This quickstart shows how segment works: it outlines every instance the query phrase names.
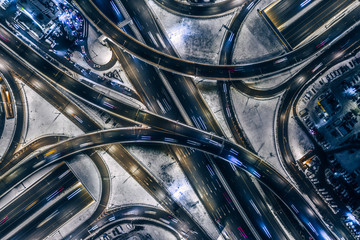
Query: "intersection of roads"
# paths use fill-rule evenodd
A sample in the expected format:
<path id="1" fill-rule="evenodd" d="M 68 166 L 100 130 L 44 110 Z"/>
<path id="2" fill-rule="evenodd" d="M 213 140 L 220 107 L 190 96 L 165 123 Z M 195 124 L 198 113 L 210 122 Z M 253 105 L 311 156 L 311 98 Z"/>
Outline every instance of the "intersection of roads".
<path id="1" fill-rule="evenodd" d="M 204 64 L 182 59 L 177 52 L 145 0 L 108 1 L 122 6 L 130 19 L 136 20 L 138 30 L 137 34 L 128 26 L 119 27 L 122 22 L 113 22 L 105 14 L 101 1 L 74 0 L 70 3 L 83 15 L 86 23 L 92 26 L 105 37 L 105 43 L 112 51 L 112 61 L 119 61 L 135 89 L 120 87 L 118 94 L 126 97 L 116 98 L 79 81 L 72 73 L 77 72 L 90 80 L 98 78 L 90 72 L 84 73 L 62 58 L 58 60 L 31 41 L 26 41 L 9 27 L 5 20 L 0 20 L 0 70 L 4 78 L 8 81 L 16 102 L 17 123 L 12 142 L 3 156 L 0 164 L 0 197 L 2 198 L 24 181 L 49 166 L 58 166 L 2 209 L 0 213 L 0 239 L 43 239 L 84 209 L 91 205 L 97 205 L 92 214 L 63 239 L 110 239 L 111 229 L 117 224 L 152 224 L 166 229 L 179 239 L 212 239 L 208 232 L 144 166 L 124 148 L 123 144 L 139 145 L 143 143 L 166 146 L 166 151 L 174 155 L 217 229 L 219 239 L 352 239 L 350 232 L 316 192 L 307 179 L 300 174 L 288 140 L 288 122 L 299 96 L 304 87 L 331 67 L 358 52 L 360 45 L 360 5 L 333 25 L 330 31 L 323 32 L 307 43 L 283 55 L 253 63 L 233 65 L 232 60 L 236 40 L 247 17 L 262 0 L 228 0 L 204 4 L 185 4 L 178 1 L 164 0 L 154 0 L 157 4 L 173 14 L 190 18 L 215 18 L 236 10 L 223 39 L 218 65 Z M 264 99 L 282 94 L 276 118 L 275 134 L 280 157 L 291 180 L 287 179 L 269 163 L 258 156 L 237 118 L 231 94 L 233 88 L 253 98 Z M 27 85 L 63 114 L 85 133 L 80 136 L 70 138 L 64 135 L 42 136 L 22 149 L 17 146 L 23 135 L 24 102 L 14 78 Z M 126 206 L 111 210 L 106 209 L 111 195 L 109 169 L 96 151 L 100 149 L 105 151 L 141 185 L 165 210 L 140 205 Z M 88 155 L 99 171 L 101 183 L 100 199 L 96 200 L 63 162 L 80 153 Z M 229 140 L 194 82 L 195 78 L 203 78 L 207 81 L 216 81 L 224 118 L 234 140 Z M 245 83 L 244 79 L 258 79 L 276 75 L 303 63 L 303 67 L 282 84 L 270 89 L 259 89 Z M 106 129 L 72 99 L 74 98 L 86 105 L 103 112 L 126 127 Z M 29 217 L 56 196 L 56 203 L 30 218 Z M 158 36 L 163 44 L 156 44 L 151 36 Z M 288 225 L 281 227 L 277 218 Z M 319 146 L 313 150 L 323 154 Z"/>

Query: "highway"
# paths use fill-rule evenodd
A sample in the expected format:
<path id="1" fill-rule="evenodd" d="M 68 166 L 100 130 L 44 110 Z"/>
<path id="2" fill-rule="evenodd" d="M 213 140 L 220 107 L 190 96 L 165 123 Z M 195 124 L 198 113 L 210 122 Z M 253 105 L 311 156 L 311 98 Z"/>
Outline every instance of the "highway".
<path id="1" fill-rule="evenodd" d="M 5 111 L 3 106 L 1 103 L 0 108 L 0 119 L 1 123 L 5 123 L 6 118 L 5 114 L 6 116 Z M 5 127 L 5 124 L 1 124 L 0 127 L 0 134 L 4 134 L 3 133 Z M 0 77 L 0 83 L 3 84 L 3 80 L 1 76 Z"/>
<path id="2" fill-rule="evenodd" d="M 226 14 L 238 7 L 242 6 L 246 2 L 250 2 L 245 0 L 227 0 L 219 2 L 216 2 L 212 4 L 195 4 L 183 3 L 178 1 L 168 0 L 154 0 L 158 5 L 175 14 L 188 17 L 201 18 L 207 18 L 218 17 Z"/>
<path id="3" fill-rule="evenodd" d="M 47 59 L 57 66 L 64 70 L 66 69 L 70 72 L 76 73 L 80 79 L 82 78 L 86 78 L 97 84 L 111 89 L 123 95 L 134 99 L 139 101 L 139 95 L 134 91 L 123 84 L 119 84 L 115 87 L 110 84 L 110 81 L 107 77 L 101 76 L 95 73 L 89 68 L 82 67 L 78 64 L 75 65 L 74 62 L 66 60 L 62 54 L 63 50 L 57 52 L 49 51 L 48 46 L 36 40 L 25 31 L 20 28 L 16 30 L 22 35 L 19 36 L 25 37 L 21 39 L 28 44 L 36 47 L 37 50 Z M 91 68 L 95 68 L 94 65 L 95 63 L 90 59 L 87 47 L 87 43 L 83 43 L 85 44 L 85 54 L 84 59 Z M 115 64 L 116 60 L 113 55 L 111 59 L 107 64 L 103 65 L 98 65 L 101 67 L 95 70 L 103 71 Z M 1 19 L 0 18 L 0 22 L 6 26 L 5 20 Z M 79 45 L 76 50 L 82 53 L 82 51 Z M 87 20 L 83 26 L 88 28 Z M 89 58 L 90 62 L 86 61 L 85 57 Z M 83 34 L 87 34 L 88 30 Z"/>
<path id="4" fill-rule="evenodd" d="M 82 97 L 90 102 L 93 101 L 107 111 L 118 116 L 122 116 L 130 120 L 143 123 L 149 125 L 166 129 L 166 131 L 173 131 L 190 136 L 194 137 L 194 139 L 203 139 L 207 136 L 208 139 L 215 136 L 199 130 L 194 129 L 177 122 L 173 122 L 142 110 L 132 108 L 110 98 L 102 96 L 97 93 L 95 95 L 91 95 L 92 90 L 82 91 L 86 89 L 79 90 L 75 84 L 80 84 L 65 75 L 59 74 L 59 72 L 53 72 L 50 76 L 56 80 L 57 80 L 59 85 L 66 86 L 67 90 L 70 91 L 74 90 L 79 97 Z M 265 181 L 270 188 L 275 192 L 276 187 L 282 193 L 289 189 L 284 186 L 290 186 L 285 179 L 280 179 L 275 176 L 279 177 L 272 168 L 252 154 L 236 145 L 232 144 L 234 148 L 240 150 L 236 152 L 242 153 L 243 157 L 251 163 L 257 163 L 254 159 L 258 159 L 262 165 L 258 165 L 256 171 L 263 177 L 267 174 L 273 173 L 274 178 L 270 177 Z M 36 54 L 26 60 L 30 62 L 34 61 L 34 65 L 36 65 L 38 69 L 42 70 L 41 68 L 47 64 L 41 62 L 41 58 L 36 57 Z M 18 48 L 14 47 L 19 51 L 23 51 L 27 48 L 30 53 L 32 51 L 25 46 Z M 294 189 L 289 191 L 296 195 L 296 199 L 302 199 Z M 47 72 L 50 68 L 55 69 L 48 64 L 46 67 Z M 281 198 L 290 206 L 288 202 L 290 199 Z M 19 42 L 15 40 L 12 43 L 18 46 Z M 308 208 L 307 203 L 304 202 L 304 207 Z M 274 183 L 278 181 L 282 182 L 284 184 Z M 315 226 L 322 226 L 319 223 Z M 66 81 L 61 80 L 66 77 Z M 27 57 L 26 53 L 23 57 Z M 279 196 L 284 195 L 278 193 Z M 310 209 L 306 210 L 310 212 Z"/>
<path id="5" fill-rule="evenodd" d="M 242 200 L 238 202 L 247 210 L 245 218 L 256 216 L 256 213 L 248 199 L 243 197 L 243 192 L 237 190 L 245 186 L 253 189 L 248 191 L 248 195 L 259 201 L 259 194 L 255 191 L 256 187 L 252 183 L 249 177 L 244 173 L 235 174 L 234 170 L 229 164 L 217 163 L 214 159 L 208 160 L 199 154 L 184 150 L 185 154 L 178 154 L 181 163 L 188 177 L 193 183 L 194 189 L 207 189 L 211 192 L 210 196 L 205 199 L 205 206 L 208 206 L 207 199 L 211 198 L 215 201 L 208 211 L 213 215 L 214 209 L 219 209 L 215 205 L 222 206 L 221 201 L 229 204 L 224 206 L 231 211 L 236 207 L 232 201 Z M 223 135 L 222 131 L 202 98 L 200 93 L 191 79 L 165 72 L 164 73 L 176 95 L 181 99 L 181 102 L 187 102 L 191 104 L 183 104 L 183 107 L 190 119 L 192 124 L 198 128 L 216 133 L 216 134 Z M 128 12 L 131 17 L 136 18 L 140 30 L 143 34 L 143 38 L 147 44 L 159 50 L 176 56 L 176 52 L 172 48 L 170 43 L 147 7 L 143 1 L 124 1 L 123 3 Z M 273 238 L 277 235 L 280 239 L 285 237 L 278 228 L 276 234 L 270 229 L 271 234 L 263 230 L 267 228 L 262 221 L 254 225 L 258 235 L 263 239 L 269 238 L 273 234 Z M 221 169 L 220 175 L 225 181 L 225 185 L 228 185 L 236 198 L 229 198 L 223 187 L 217 190 L 219 181 L 218 177 L 214 175 L 217 170 L 214 169 Z M 234 221 L 234 212 L 221 217 L 228 219 L 223 221 L 228 223 L 229 228 L 228 232 L 236 235 L 233 230 L 237 228 L 236 221 Z M 161 44 L 157 44 L 155 39 L 149 37 L 150 32 L 152 36 L 162 37 Z M 242 8 L 246 13 L 252 9 L 247 6 L 254 6 L 252 2 Z M 194 168 L 188 167 L 189 162 L 197 162 Z M 202 184 L 196 179 L 200 177 L 207 184 Z M 190 153 L 190 158 L 186 161 L 182 158 Z M 269 227 L 274 220 L 266 222 Z M 200 192 L 200 196 L 208 195 L 204 192 Z M 156 84 L 154 81 L 152 85 L 156 89 Z M 273 217 L 271 213 L 267 212 L 269 217 Z M 227 200 L 222 199 L 225 194 Z M 220 198 L 216 196 L 220 194 Z"/>
<path id="6" fill-rule="evenodd" d="M 109 42 L 109 45 L 113 50 L 117 59 L 122 65 L 129 78 L 137 91 L 142 101 L 149 111 L 153 111 L 159 113 L 165 114 L 166 116 L 175 120 L 182 121 L 181 113 L 177 110 L 176 105 L 173 100 L 168 93 L 156 71 L 155 68 L 137 59 L 132 58 L 131 55 L 126 53 L 122 51 L 116 46 L 113 43 Z M 141 69 L 141 72 L 138 70 Z"/>
<path id="7" fill-rule="evenodd" d="M 14 153 L 12 156 L 12 158 L 7 161 L 6 160 L 6 164 L 1 165 L 0 171 L 0 175 L 4 174 L 8 170 L 13 167 L 26 157 L 32 153 L 35 150 L 48 145 L 54 144 L 60 141 L 67 139 L 69 137 L 67 137 L 63 135 L 59 135 L 55 136 L 56 135 L 53 135 L 49 136 L 45 136 L 35 140 L 31 142 L 30 143 Z"/>
<path id="8" fill-rule="evenodd" d="M 262 75 L 283 71 L 309 57 L 321 49 L 338 36 L 330 34 L 327 41 L 316 39 L 302 47 L 297 49 L 286 55 L 286 60 L 278 64 L 280 59 L 284 59 L 285 55 L 281 56 L 261 62 L 242 65 L 212 65 L 193 62 L 181 59 L 159 51 L 144 44 L 135 39 L 128 34 L 121 30 L 102 14 L 100 10 L 94 5 L 92 1 L 80 0 L 75 0 L 74 2 L 85 16 L 104 34 L 108 36 L 113 42 L 121 48 L 142 60 L 150 64 L 165 70 L 188 76 L 198 77 L 210 79 L 233 80 Z M 349 23 L 356 21 L 352 19 Z M 360 16 L 355 15 L 355 19 Z"/>
<path id="9" fill-rule="evenodd" d="M 0 53 L 3 60 L 3 67 L 7 66 L 7 68 L 12 70 L 14 74 L 17 74 L 19 79 L 20 79 L 32 88 L 57 109 L 70 119 L 71 121 L 82 129 L 89 129 L 92 131 L 98 129 L 96 123 L 87 116 L 87 114 L 76 105 L 70 101 L 54 87 L 46 82 L 42 82 L 40 77 L 36 76 L 24 66 L 7 58 L 8 57 L 7 53 Z M 86 152 L 98 169 L 102 179 L 101 196 L 97 203 L 99 204 L 93 213 L 79 228 L 88 226 L 93 221 L 105 210 L 110 194 L 110 189 L 109 172 L 101 157 L 95 152 L 91 150 Z M 14 157 L 6 163 L 2 169 L 2 173 L 3 173 L 13 167 L 23 159 L 30 153 L 35 151 L 39 147 L 49 145 L 64 139 L 63 137 L 54 137 L 54 140 L 51 136 L 40 141 L 36 141 L 16 153 Z M 74 116 L 74 112 L 83 119 L 82 125 Z M 32 171 L 30 167 L 28 171 Z"/>
<path id="10" fill-rule="evenodd" d="M 10 87 L 9 91 L 13 93 L 14 99 L 15 102 L 12 104 L 14 112 L 14 116 L 16 111 L 16 126 L 11 143 L 4 155 L 3 155 L 0 160 L 1 167 L 0 165 L 1 169 L 3 164 L 1 164 L 2 163 L 6 163 L 9 159 L 14 153 L 18 147 L 20 142 L 22 141 L 21 137 L 23 136 L 23 133 L 26 125 L 24 117 L 25 112 L 24 107 L 25 103 L 24 101 L 24 97 L 22 91 L 13 78 L 13 77 L 10 73 L 6 71 L 2 71 L 2 73 L 4 77 L 7 81 Z"/>
<path id="11" fill-rule="evenodd" d="M 268 6 L 263 11 L 269 18 L 272 22 L 276 28 L 278 28 L 283 24 L 290 20 L 290 19 L 303 11 L 313 7 L 317 4 L 321 3 L 321 1 L 310 1 L 306 4 L 303 4 L 305 0 L 288 0 L 286 1 L 278 0 L 273 2 Z M 324 3 L 326 4 L 326 0 Z"/>
<path id="12" fill-rule="evenodd" d="M 349 6 L 355 0 L 342 0 L 340 1 L 323 1 L 317 5 L 317 7 L 312 8 L 299 18 L 280 31 L 290 45 L 295 48 L 309 36 L 335 16 Z"/>
<path id="13" fill-rule="evenodd" d="M 175 217 L 171 215 L 167 212 L 151 206 L 143 205 L 132 205 L 128 206 L 124 206 L 114 209 L 109 210 L 107 213 L 91 225 L 78 236 L 83 239 L 88 237 L 91 239 L 95 239 L 104 233 L 108 229 L 115 225 L 120 224 L 124 222 L 131 222 L 136 224 L 138 220 L 139 221 L 146 224 L 154 224 L 174 233 L 174 235 L 183 236 L 183 223 Z"/>
<path id="14" fill-rule="evenodd" d="M 89 129 L 92 131 L 99 129 L 97 124 L 87 116 L 87 114 L 76 105 L 69 100 L 54 87 L 47 82 L 42 81 L 41 77 L 36 76 L 24 66 L 9 59 L 7 54 L 1 52 L 0 54 L 5 61 L 9 69 L 11 68 L 14 74 L 17 74 L 22 81 L 32 88 L 41 96 L 66 116 L 81 129 Z M 93 150 L 85 152 L 92 160 L 98 169 L 100 173 L 102 180 L 101 194 L 100 198 L 97 202 L 98 206 L 88 220 L 83 222 L 83 224 L 78 228 L 86 227 L 100 215 L 105 209 L 110 196 L 110 183 L 108 170 L 101 157 L 95 152 Z M 23 160 L 28 154 L 35 151 L 40 147 L 52 144 L 67 138 L 68 137 L 62 136 L 62 137 L 55 136 L 49 137 L 39 141 L 35 141 L 24 148 L 13 157 L 4 167 L 3 172 L 7 171 Z M 80 116 L 83 120 L 81 124 L 74 116 Z M 28 171 L 31 172 L 33 168 L 29 167 Z"/>
<path id="15" fill-rule="evenodd" d="M 264 199 L 259 195 L 261 195 L 254 185 L 249 183 L 253 181 L 251 180 L 246 173 L 237 169 L 235 179 L 230 173 L 231 177 L 227 180 L 233 187 L 233 189 L 241 189 L 241 191 L 235 191 L 237 199 L 241 202 L 252 222 L 256 222 L 259 227 L 258 232 L 263 233 L 263 239 L 272 238 L 287 239 L 279 225 L 275 224 L 277 221 L 269 210 Z M 218 81 L 217 85 L 223 108 L 223 115 L 235 139 L 238 144 L 255 153 L 255 151 L 243 131 L 237 119 L 233 104 L 232 105 L 230 84 L 234 82 Z M 220 53 L 220 64 L 231 63 L 235 40 L 242 27 L 242 24 L 250 11 L 255 7 L 258 1 L 253 1 L 243 6 L 242 10 L 235 16 L 229 26 L 230 31 L 226 33 Z M 290 215 L 286 217 L 282 214 L 280 219 L 283 224 L 286 223 L 286 228 L 290 231 L 292 236 L 299 239 L 301 238 L 299 229 L 303 230 L 292 216 Z M 267 189 L 262 189 L 271 201 L 269 201 L 272 207 L 277 206 L 280 210 L 283 206 L 277 201 L 275 196 L 271 197 L 272 193 Z M 268 232 L 264 231 L 265 227 Z M 237 179 L 239 178 L 243 181 Z"/>
<path id="16" fill-rule="evenodd" d="M 243 132 L 236 117 L 236 114 L 233 107 L 231 100 L 231 94 L 230 89 L 231 83 L 237 83 L 241 84 L 241 91 L 244 89 L 250 89 L 247 91 L 251 91 L 251 88 L 249 87 L 241 81 L 233 82 L 222 81 L 218 81 L 217 84 L 218 88 L 218 92 L 222 103 L 225 120 L 227 121 L 227 124 L 231 131 L 233 136 L 238 144 L 245 147 L 245 148 L 254 152 L 254 150 L 249 141 Z M 228 27 L 229 29 L 226 33 L 221 49 L 220 53 L 219 64 L 222 65 L 231 64 L 233 56 L 233 52 L 235 44 L 236 39 L 249 12 L 256 6 L 259 1 L 255 0 L 248 3 L 244 5 L 241 11 L 234 17 L 232 21 Z"/>
<path id="17" fill-rule="evenodd" d="M 247 87 L 242 83 L 238 82 L 234 83 L 240 85 L 239 89 L 249 95 L 259 98 L 267 98 L 275 95 L 282 91 L 286 90 L 290 87 L 296 89 L 299 85 L 299 81 L 304 82 L 315 74 L 318 74 L 324 71 L 338 62 L 342 61 L 342 59 L 334 58 L 334 55 L 338 54 L 340 48 L 346 44 L 349 44 L 347 36 L 342 40 L 328 49 L 328 50 L 318 56 L 294 76 L 286 82 L 275 88 L 263 90 L 257 89 L 251 89 Z M 326 213 L 330 210 L 323 206 L 326 205 L 313 189 L 311 183 L 305 184 L 304 183 L 309 181 L 306 178 L 299 176 L 297 167 L 292 164 L 294 161 L 290 153 L 290 149 L 286 138 L 278 138 L 281 151 L 285 160 L 286 165 L 299 184 L 302 188 L 301 191 L 310 193 L 311 197 L 321 210 L 324 215 L 329 215 Z M 278 115 L 278 129 L 282 129 L 282 126 L 287 126 L 282 115 Z M 331 216 L 326 217 L 333 223 L 338 223 L 334 225 L 341 226 L 341 223 L 335 218 Z M 289 110 L 289 109 L 284 108 L 293 104 L 294 106 L 297 104 L 291 103 L 285 101 L 282 106 L 284 107 L 283 110 Z M 283 136 L 284 132 L 279 130 L 276 136 Z M 322 62 L 322 66 L 313 72 L 314 67 L 319 66 Z M 347 230 L 343 229 L 343 234 L 346 234 Z M 288 98 L 294 95 L 289 93 Z M 352 38 L 356 41 L 356 36 Z M 307 132 L 307 128 L 303 130 Z M 287 146 L 285 150 L 283 146 Z"/>
<path id="18" fill-rule="evenodd" d="M 216 220 L 222 219 L 220 223 L 228 229 L 236 229 L 239 225 L 243 227 L 245 232 L 249 234 L 250 230 L 246 228 L 246 224 L 241 218 L 232 205 L 227 203 L 224 198 L 224 194 L 225 190 L 220 181 L 216 176 L 212 176 L 207 169 L 208 162 L 207 158 L 204 154 L 187 149 L 171 147 L 170 154 L 175 153 L 185 173 L 198 196 L 206 208 L 214 223 L 217 225 Z M 128 54 L 121 51 L 110 43 L 119 61 L 122 65 L 139 93 L 142 99 L 149 99 L 147 108 L 165 117 L 183 122 L 185 121 L 178 110 L 177 106 L 171 98 L 170 95 L 159 74 L 152 66 L 133 58 Z M 193 114 L 199 109 L 204 109 L 204 107 L 199 105 L 199 101 L 204 104 L 199 92 L 194 91 L 195 86 L 190 79 L 181 79 L 184 77 L 175 75 L 170 73 L 162 72 L 166 77 L 178 82 L 173 88 L 175 93 L 181 96 L 185 95 L 190 103 L 183 106 L 184 110 Z M 155 36 L 163 36 L 163 33 L 157 32 L 158 26 L 147 9 L 142 1 L 124 1 L 123 4 L 129 11 L 130 16 L 136 17 L 138 23 L 143 23 L 147 21 L 154 24 L 147 24 L 153 27 L 141 29 L 145 33 L 150 32 Z M 193 94 L 189 95 L 183 93 L 191 91 L 182 85 L 190 85 Z M 165 39 L 161 41 L 171 50 L 172 50 L 169 42 Z M 145 40 L 152 42 L 148 34 L 143 34 Z M 211 114 L 207 109 L 207 116 Z M 125 31 L 130 32 L 128 27 Z M 199 177 L 203 180 L 199 182 Z M 193 164 L 196 160 L 197 164 Z M 186 118 L 190 119 L 187 115 Z"/>
<path id="19" fill-rule="evenodd" d="M 346 44 L 348 41 L 354 41 L 357 39 L 350 35 L 353 34 L 360 29 L 358 25 L 355 28 L 349 35 L 347 34 L 337 43 L 335 43 L 324 51 L 318 54 L 298 72 L 293 76 L 288 79 L 283 83 L 277 86 L 271 88 L 263 89 L 248 86 L 247 84 L 242 81 L 233 81 L 232 84 L 236 89 L 245 94 L 253 97 L 260 98 L 269 98 L 277 95 L 289 88 L 296 80 L 296 76 L 302 77 L 300 76 L 310 70 L 312 70 L 321 63 L 323 58 L 329 58 L 330 62 L 322 65 L 318 68 L 316 72 L 324 71 L 326 69 L 334 63 L 334 61 L 337 61 L 337 58 L 330 58 L 328 57 L 337 53 L 339 46 Z M 345 16 L 344 22 L 339 22 L 339 29 L 334 25 L 334 31 L 342 31 L 342 26 L 347 20 Z M 360 6 L 353 11 L 353 14 L 360 16 Z M 349 39 L 354 39 L 350 40 Z"/>
<path id="20" fill-rule="evenodd" d="M 25 70 L 26 66 L 21 65 L 21 64 L 5 53 L 0 53 L 1 56 L 6 59 L 6 63 L 16 72 L 21 73 L 21 80 L 31 87 L 71 120 L 82 129 L 87 132 L 101 129 L 102 128 L 82 110 L 47 82 L 36 76 L 36 74 Z M 169 193 L 149 174 L 147 170 L 132 157 L 121 145 L 115 144 L 104 149 L 135 179 L 139 182 L 139 184 L 152 194 L 164 207 L 189 224 L 189 228 L 195 229 L 201 236 L 205 236 L 202 229 L 199 229 L 198 225 L 191 219 L 186 211 L 174 201 Z M 108 171 L 101 158 L 96 154 L 90 153 L 87 154 L 92 158 L 96 157 L 93 161 L 97 166 L 102 177 L 102 195 L 97 209 L 90 219 L 83 223 L 75 232 L 70 235 L 71 239 L 75 239 L 77 232 L 85 228 L 104 211 L 110 194 L 110 183 L 108 175 Z M 48 62 L 39 57 L 37 64 L 41 65 L 46 64 L 49 69 L 54 67 L 48 64 Z M 28 168 L 27 174 L 32 174 L 32 167 Z M 78 82 L 82 87 L 87 86 Z M 74 118 L 75 114 L 78 118 Z"/>
<path id="21" fill-rule="evenodd" d="M 289 144 L 287 140 L 288 132 L 288 128 L 287 128 L 291 110 L 292 111 L 299 96 L 299 91 L 313 79 L 320 75 L 327 67 L 317 69 L 316 71 L 313 71 L 315 65 L 304 67 L 301 73 L 295 75 L 292 79 L 293 83 L 287 91 L 282 99 L 277 117 L 277 136 L 279 136 L 277 142 L 280 150 L 281 156 L 289 172 L 291 172 L 293 177 L 301 187 L 301 192 L 306 192 L 313 201 L 317 207 L 330 221 L 334 226 L 338 226 L 333 230 L 338 232 L 339 235 L 346 236 L 348 235 L 347 229 L 331 214 L 331 211 L 328 207 L 315 191 L 305 176 L 300 174 L 295 163 L 295 159 L 293 158 Z M 355 51 L 359 50 L 359 31 L 355 29 L 354 32 L 349 34 L 349 41 L 342 40 L 334 46 L 334 51 L 322 57 L 320 61 L 331 66 L 343 60 L 343 57 L 347 56 Z M 320 148 L 315 149 L 315 151 L 321 154 Z"/>
<path id="22" fill-rule="evenodd" d="M 88 193 L 82 184 L 79 184 L 74 186 L 68 193 L 60 196 L 61 197 L 56 203 L 45 210 L 38 215 L 8 239 L 41 239 L 46 237 L 50 234 L 56 229 L 64 224 L 74 216 L 87 207 L 94 203 L 94 201 Z"/>
<path id="23" fill-rule="evenodd" d="M 11 236 L 9 233 L 16 229 L 24 222 L 32 216 L 37 214 L 50 206 L 56 209 L 60 207 L 59 200 L 63 195 L 72 191 L 77 188 L 82 186 L 79 181 L 66 165 L 63 161 L 58 166 L 28 189 L 22 194 L 12 201 L 1 210 L 0 219 L 7 219 L 1 223 L 0 235 L 1 239 Z M 93 201 L 89 198 L 85 205 L 79 204 L 78 209 L 80 210 L 84 208 Z M 27 225 L 24 230 L 28 231 L 29 234 L 34 230 L 33 225 Z M 90 197 L 85 194 L 84 197 Z M 39 222 L 34 222 L 35 224 L 39 224 Z M 54 229 L 51 227 L 50 231 Z M 83 192 L 86 192 L 85 188 Z"/>
<path id="24" fill-rule="evenodd" d="M 309 231 L 326 239 L 324 227 L 317 219 L 313 217 L 309 220 L 308 216 L 303 214 L 300 210 L 311 211 L 303 199 L 299 199 L 298 192 L 291 188 L 285 188 L 290 186 L 281 176 L 276 177 L 276 172 L 255 156 L 242 148 L 212 134 L 207 133 L 157 115 L 120 102 L 108 97 L 106 97 L 99 93 L 90 89 L 79 83 L 75 83 L 73 79 L 65 75 L 60 71 L 33 52 L 24 46 L 17 40 L 13 39 L 15 41 L 7 42 L 8 47 L 9 46 L 32 65 L 36 67 L 38 72 L 40 72 L 50 80 L 55 80 L 54 83 L 68 91 L 76 94 L 81 98 L 94 105 L 101 106 L 101 108 L 118 117 L 123 117 L 128 120 L 135 123 L 141 123 L 159 129 L 163 129 L 160 135 L 151 136 L 151 140 L 163 142 L 176 137 L 171 135 L 174 132 L 184 137 L 182 145 L 195 148 L 198 147 L 205 147 L 205 144 L 198 146 L 199 142 L 204 141 L 211 145 L 217 146 L 218 153 L 211 152 L 210 149 L 206 152 L 223 158 L 236 163 L 244 168 L 267 184 L 275 192 L 290 206 L 294 213 L 299 216 L 302 221 Z M 298 200 L 295 209 L 289 202 L 296 194 Z M 101 139 L 102 141 L 96 143 L 97 146 L 111 143 L 105 143 L 111 135 L 106 135 L 105 139 Z M 1 34 L 5 34 L 5 39 L 11 39 L 12 37 L 2 29 Z M 134 140 L 129 141 L 148 141 L 149 139 L 142 139 L 138 137 Z M 160 136 L 167 135 L 166 139 L 157 140 L 155 139 Z M 244 165 L 243 159 L 247 160 L 252 165 Z M 20 169 L 15 167 L 12 171 L 16 171 Z M 85 119 L 89 116 L 84 116 L 79 119 Z M 43 88 L 41 84 L 36 88 Z M 160 131 L 153 128 L 151 131 Z M 10 183 L 15 181 L 10 178 Z M 353 38 L 359 36 L 353 34 Z M 72 153 L 73 149 L 67 149 Z M 71 147 L 76 149 L 76 145 Z M 228 155 L 223 155 L 225 151 Z M 77 120 L 80 124 L 84 123 Z M 148 138 L 148 134 L 144 136 Z M 234 151 L 238 152 L 235 155 Z M 279 185 L 282 185 L 281 190 Z M 80 89 L 81 85 L 83 89 Z"/>
<path id="25" fill-rule="evenodd" d="M 207 138 L 191 137 L 181 134 L 170 133 L 167 131 L 156 130 L 148 128 L 134 128 L 130 128 L 106 130 L 88 134 L 73 138 L 60 143 L 51 148 L 36 155 L 20 166 L 14 168 L 6 174 L 0 178 L 0 189 L 4 188 L 4 183 L 9 187 L 14 185 L 30 175 L 27 169 L 33 166 L 33 172 L 53 162 L 69 156 L 80 151 L 117 142 L 122 143 L 135 143 L 146 142 L 172 144 L 194 148 L 216 156 L 237 166 L 251 174 L 268 187 L 289 206 L 291 206 L 292 211 L 307 228 L 311 232 L 319 234 L 318 239 L 327 239 L 331 236 L 324 225 L 296 189 L 289 185 L 287 181 L 265 162 L 249 152 L 244 152 L 241 147 L 223 139 L 209 134 Z"/>

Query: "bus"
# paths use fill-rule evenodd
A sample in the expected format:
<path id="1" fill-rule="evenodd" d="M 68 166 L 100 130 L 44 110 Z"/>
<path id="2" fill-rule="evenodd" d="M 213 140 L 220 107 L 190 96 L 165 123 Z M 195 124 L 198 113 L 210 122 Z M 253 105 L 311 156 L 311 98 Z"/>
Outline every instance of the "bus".
<path id="1" fill-rule="evenodd" d="M 6 89 L 4 85 L 1 85 L 1 95 L 2 101 L 4 108 L 6 118 L 9 119 L 14 118 L 13 110 L 12 105 L 10 99 L 10 94 L 8 90 Z"/>

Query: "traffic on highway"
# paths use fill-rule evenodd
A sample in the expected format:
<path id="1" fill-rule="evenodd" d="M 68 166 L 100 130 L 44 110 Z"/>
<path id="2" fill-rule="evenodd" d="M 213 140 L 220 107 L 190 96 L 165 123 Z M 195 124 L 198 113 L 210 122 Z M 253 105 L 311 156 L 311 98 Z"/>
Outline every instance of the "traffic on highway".
<path id="1" fill-rule="evenodd" d="M 184 1 L 142 0 L 75 0 L 71 2 L 61 0 L 23 1 L 0 0 L 0 83 L 1 87 L 0 122 L 0 239 L 11 239 L 279 239 L 360 239 L 360 165 L 358 160 L 360 135 L 360 50 L 360 2 L 353 0 L 326 1 L 296 0 L 224 0 L 188 0 Z"/>

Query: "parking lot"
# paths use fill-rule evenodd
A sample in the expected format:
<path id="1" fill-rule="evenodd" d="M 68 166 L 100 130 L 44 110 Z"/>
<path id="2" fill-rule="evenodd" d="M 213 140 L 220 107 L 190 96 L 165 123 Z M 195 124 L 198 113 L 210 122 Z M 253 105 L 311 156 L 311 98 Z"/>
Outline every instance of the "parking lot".
<path id="1" fill-rule="evenodd" d="M 356 58 L 340 66 L 336 69 L 328 73 L 305 91 L 302 97 L 302 103 L 307 105 L 299 113 L 301 120 L 308 130 L 325 150 L 329 150 L 333 146 L 337 146 L 345 141 L 353 135 L 359 127 L 358 115 L 360 115 L 360 72 L 359 67 L 360 63 L 360 59 Z M 327 89 L 322 87 L 328 85 Z"/>

